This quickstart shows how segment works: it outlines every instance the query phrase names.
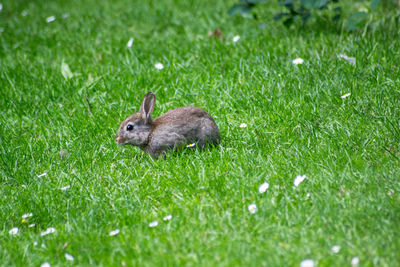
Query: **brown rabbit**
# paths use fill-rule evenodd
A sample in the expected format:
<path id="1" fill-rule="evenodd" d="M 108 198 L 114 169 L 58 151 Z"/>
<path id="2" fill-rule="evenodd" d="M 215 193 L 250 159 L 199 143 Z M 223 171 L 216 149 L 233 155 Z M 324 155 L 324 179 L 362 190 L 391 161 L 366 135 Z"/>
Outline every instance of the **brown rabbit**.
<path id="1" fill-rule="evenodd" d="M 130 116 L 122 122 L 116 136 L 116 140 L 117 144 L 124 145 L 128 144 L 138 146 L 147 153 L 156 158 L 166 153 L 169 149 L 173 150 L 182 148 L 188 144 L 195 143 L 198 147 L 202 148 L 209 144 L 214 145 L 218 144 L 220 140 L 219 130 L 214 120 L 208 113 L 201 109 L 196 107 L 182 107 L 171 110 L 157 118 L 153 119 L 151 117 L 155 104 L 155 96 L 152 92 L 148 92 L 144 98 L 138 112 Z"/>

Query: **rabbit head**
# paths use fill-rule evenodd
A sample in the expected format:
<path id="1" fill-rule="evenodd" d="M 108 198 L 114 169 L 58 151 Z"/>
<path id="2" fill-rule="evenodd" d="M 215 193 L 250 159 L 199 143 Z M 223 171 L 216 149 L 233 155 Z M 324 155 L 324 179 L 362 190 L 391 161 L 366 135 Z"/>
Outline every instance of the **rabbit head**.
<path id="1" fill-rule="evenodd" d="M 126 145 L 128 144 L 136 146 L 145 146 L 148 142 L 149 136 L 153 128 L 152 122 L 151 115 L 154 109 L 155 103 L 155 95 L 151 92 L 147 93 L 142 102 L 140 108 L 138 112 L 133 114 L 126 119 L 122 122 L 116 136 L 116 143 L 122 145 Z"/>

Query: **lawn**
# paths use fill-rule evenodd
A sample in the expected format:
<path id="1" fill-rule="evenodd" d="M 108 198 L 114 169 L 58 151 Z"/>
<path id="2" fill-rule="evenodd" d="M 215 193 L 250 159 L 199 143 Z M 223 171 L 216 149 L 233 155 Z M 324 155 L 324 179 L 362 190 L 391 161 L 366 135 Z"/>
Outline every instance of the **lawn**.
<path id="1" fill-rule="evenodd" d="M 373 29 L 348 32 L 327 22 L 310 21 L 308 27 L 294 26 L 288 29 L 270 18 L 280 7 L 272 3 L 272 10 L 265 8 L 262 27 L 258 27 L 259 21 L 228 16 L 227 11 L 235 1 L 126 1 L 2 1 L 0 16 L 0 266 L 39 266 L 47 261 L 52 266 L 299 266 L 304 259 L 312 259 L 317 266 L 350 266 L 358 256 L 360 266 L 399 266 L 400 262 L 400 53 L 399 8 L 391 10 L 386 19 L 378 17 Z M 154 91 L 157 99 L 153 115 L 158 116 L 173 108 L 192 105 L 203 108 L 215 118 L 221 133 L 221 144 L 218 148 L 201 151 L 189 148 L 181 153 L 169 154 L 166 159 L 154 160 L 137 148 L 116 146 L 115 135 L 121 121 L 138 110 L 142 98 L 149 91 Z M 354 65 L 342 58 L 337 58 L 340 53 L 357 59 Z M 207 34 L 221 28 L 222 40 Z M 293 182 L 298 175 L 307 176 L 296 188 Z M 270 185 L 264 194 L 259 192 L 259 186 L 266 182 Z M 292 64 L 295 58 L 303 58 L 303 64 Z M 250 213 L 248 206 L 255 203 L 257 208 Z M 377 14 L 389 12 L 380 7 Z M 155 68 L 161 62 L 163 69 Z"/>

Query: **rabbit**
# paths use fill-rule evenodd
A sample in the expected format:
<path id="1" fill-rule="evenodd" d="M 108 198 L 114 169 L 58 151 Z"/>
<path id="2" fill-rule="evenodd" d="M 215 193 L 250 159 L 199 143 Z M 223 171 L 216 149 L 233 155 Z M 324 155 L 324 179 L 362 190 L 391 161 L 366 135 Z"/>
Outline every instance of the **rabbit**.
<path id="1" fill-rule="evenodd" d="M 120 145 L 129 145 L 138 146 L 145 152 L 149 154 L 154 158 L 158 158 L 161 154 L 164 158 L 167 151 L 180 149 L 190 144 L 195 143 L 199 148 L 203 148 L 208 145 L 218 145 L 220 141 L 219 129 L 214 120 L 206 111 L 196 107 L 180 107 L 172 110 L 152 120 L 151 116 L 155 106 L 155 97 L 154 93 L 150 92 L 145 95 L 138 112 L 133 114 L 122 122 L 116 136 L 116 143 Z"/>

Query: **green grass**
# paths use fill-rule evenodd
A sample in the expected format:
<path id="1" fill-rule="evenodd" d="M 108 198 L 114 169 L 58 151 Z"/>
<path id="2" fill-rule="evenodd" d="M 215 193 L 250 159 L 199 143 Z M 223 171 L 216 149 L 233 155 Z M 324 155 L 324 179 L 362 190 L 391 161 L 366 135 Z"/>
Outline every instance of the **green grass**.
<path id="1" fill-rule="evenodd" d="M 181 265 L 198 266 L 298 266 L 303 259 L 311 258 L 320 266 L 349 266 L 352 258 L 359 257 L 361 266 L 400 266 L 400 49 L 398 21 L 399 9 L 379 22 L 376 31 L 348 33 L 312 21 L 309 27 L 286 29 L 278 23 L 269 23 L 260 30 L 256 21 L 227 17 L 227 9 L 235 2 L 209 1 L 53 1 L 5 1 L 0 16 L 0 129 L 0 228 L 1 234 L 0 265 L 5 266 L 38 266 L 45 261 L 56 265 L 145 266 Z M 155 117 L 178 106 L 193 105 L 204 108 L 215 118 L 221 132 L 222 142 L 219 148 L 203 151 L 188 150 L 156 161 L 136 148 L 116 146 L 114 139 L 120 122 L 138 109 L 142 97 L 150 90 L 156 93 Z M 60 72 L 63 60 L 75 75 L 67 81 Z M 217 28 L 223 30 L 224 40 L 210 38 L 207 33 Z M 336 57 L 341 52 L 358 60 L 354 66 Z M 306 174 L 308 178 L 295 189 L 292 182 L 298 174 Z M 258 186 L 266 181 L 271 185 L 266 193 L 258 194 Z M 258 211 L 251 215 L 247 209 L 250 203 L 257 203 Z M 49 227 L 55 227 L 56 233 L 45 236 L 39 234 Z M 304 64 L 295 66 L 290 62 L 297 57 L 304 58 Z M 71 157 L 61 159 L 58 153 L 65 148 Z M 21 223 L 21 215 L 31 212 L 35 215 Z M 332 245 L 341 245 L 340 253 L 334 254 L 331 250 Z M 74 263 L 66 262 L 65 252 L 75 257 Z M 107 234 L 113 229 L 120 229 L 120 234 L 112 237 Z M 17 235 L 8 234 L 12 227 L 20 227 Z M 147 225 L 157 219 L 160 225 L 152 229 Z M 167 223 L 161 219 L 170 213 L 174 217 Z M 46 23 L 46 17 L 56 15 L 55 22 Z M 166 67 L 160 71 L 154 68 L 158 61 Z M 231 38 L 239 34 L 242 38 L 234 45 Z M 131 49 L 126 46 L 132 36 L 134 40 Z M 344 93 L 351 93 L 351 97 L 342 100 Z M 59 189 L 67 185 L 72 187 L 64 192 Z M 246 123 L 248 128 L 239 128 L 240 123 Z M 63 13 L 69 13 L 69 18 L 62 19 Z"/>

